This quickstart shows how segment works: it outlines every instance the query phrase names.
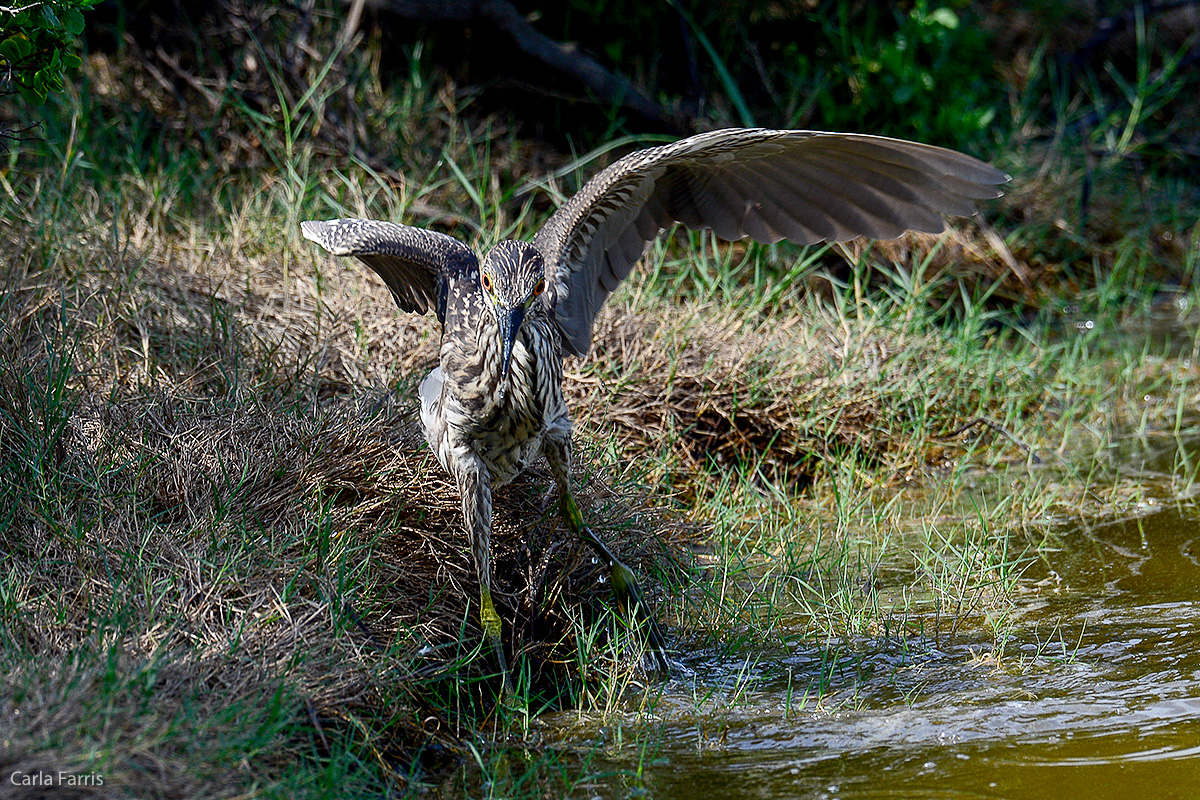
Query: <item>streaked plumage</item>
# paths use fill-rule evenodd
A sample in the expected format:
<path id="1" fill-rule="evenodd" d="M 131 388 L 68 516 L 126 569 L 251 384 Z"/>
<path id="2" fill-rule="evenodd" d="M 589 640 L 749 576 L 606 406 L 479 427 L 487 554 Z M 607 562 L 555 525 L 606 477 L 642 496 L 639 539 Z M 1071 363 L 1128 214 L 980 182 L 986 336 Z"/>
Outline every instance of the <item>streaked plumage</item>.
<path id="1" fill-rule="evenodd" d="M 353 219 L 302 223 L 303 234 L 336 255 L 353 255 L 382 277 L 402 310 L 417 312 L 435 311 L 442 326 L 440 364 L 421 385 L 421 415 L 427 438 L 442 465 L 457 479 L 481 586 L 481 619 L 503 667 L 500 622 L 490 600 L 491 487 L 505 484 L 540 454 L 545 454 L 558 485 L 566 524 L 611 563 L 617 600 L 638 607 L 642 600 L 633 576 L 583 523 L 570 490 L 570 424 L 561 389 L 563 354 L 586 355 L 596 312 L 661 231 L 679 223 L 693 229 L 711 229 L 724 239 L 752 238 L 765 244 L 787 238 L 802 244 L 867 237 L 892 238 L 909 229 L 931 232 L 943 231 L 942 214 L 973 215 L 976 201 L 997 197 L 1006 175 L 984 163 L 954 151 L 898 140 L 864 135 L 754 129 L 731 129 L 702 134 L 667 145 L 634 152 L 601 171 L 547 221 L 531 243 L 502 241 L 480 262 L 466 246 L 442 234 L 386 222 Z M 651 617 L 643 615 L 661 664 L 664 641 Z"/>

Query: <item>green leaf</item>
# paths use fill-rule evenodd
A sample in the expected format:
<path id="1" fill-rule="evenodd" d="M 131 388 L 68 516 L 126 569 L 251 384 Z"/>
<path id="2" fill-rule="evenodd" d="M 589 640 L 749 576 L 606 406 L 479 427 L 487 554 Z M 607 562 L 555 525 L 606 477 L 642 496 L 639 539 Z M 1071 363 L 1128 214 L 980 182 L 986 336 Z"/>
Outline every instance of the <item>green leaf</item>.
<path id="1" fill-rule="evenodd" d="M 28 38 L 23 34 L 18 34 L 5 41 L 6 44 L 11 43 L 11 61 L 17 62 L 29 56 L 32 52 L 32 46 Z"/>
<path id="2" fill-rule="evenodd" d="M 44 3 L 40 6 L 42 15 L 46 22 L 46 29 L 55 30 L 63 26 L 49 3 Z"/>
<path id="3" fill-rule="evenodd" d="M 40 105 L 45 102 L 47 95 L 46 90 L 22 85 L 19 88 L 23 99 L 28 103 L 32 105 Z"/>
<path id="4" fill-rule="evenodd" d="M 83 32 L 85 26 L 83 14 L 78 10 L 74 8 L 69 8 L 64 10 L 63 17 L 63 22 L 68 31 L 73 35 L 77 36 Z"/>

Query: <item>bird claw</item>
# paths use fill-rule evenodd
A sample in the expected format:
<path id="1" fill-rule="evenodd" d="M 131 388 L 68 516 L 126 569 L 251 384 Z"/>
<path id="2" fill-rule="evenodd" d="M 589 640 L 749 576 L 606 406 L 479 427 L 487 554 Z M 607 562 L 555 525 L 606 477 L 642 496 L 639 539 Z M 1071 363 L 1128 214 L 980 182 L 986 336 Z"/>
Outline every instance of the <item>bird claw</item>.
<path id="1" fill-rule="evenodd" d="M 620 561 L 602 541 L 584 524 L 578 507 L 571 495 L 564 494 L 562 500 L 562 512 L 569 528 L 610 565 L 613 594 L 621 611 L 632 624 L 646 632 L 648 649 L 652 655 L 658 668 L 664 672 L 670 671 L 670 663 L 667 657 L 667 645 L 666 638 L 652 613 L 632 570 Z"/>
<path id="2" fill-rule="evenodd" d="M 645 599 L 641 589 L 632 570 L 621 562 L 613 558 L 611 562 L 612 591 L 622 612 L 633 625 L 644 631 L 647 643 L 647 649 L 654 659 L 656 665 L 662 672 L 670 671 L 670 663 L 667 657 L 667 645 L 666 638 Z"/>
<path id="3" fill-rule="evenodd" d="M 481 590 L 481 603 L 480 618 L 486 637 L 492 645 L 503 680 L 506 696 L 512 696 L 514 692 L 513 686 L 502 640 L 502 624 L 499 616 L 495 609 L 490 592 L 486 587 Z"/>

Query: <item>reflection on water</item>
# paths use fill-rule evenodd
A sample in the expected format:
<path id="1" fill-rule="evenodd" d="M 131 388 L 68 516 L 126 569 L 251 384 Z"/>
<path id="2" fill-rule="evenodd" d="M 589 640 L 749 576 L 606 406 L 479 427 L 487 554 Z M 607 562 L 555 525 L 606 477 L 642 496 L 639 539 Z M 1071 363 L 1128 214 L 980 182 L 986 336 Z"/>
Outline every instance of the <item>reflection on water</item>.
<path id="1" fill-rule="evenodd" d="M 661 700 L 665 740 L 636 783 L 651 797 L 755 798 L 768 797 L 855 798 L 1200 798 L 1200 514 L 1190 508 L 1167 508 L 1153 514 L 1065 534 L 1059 547 L 1029 569 L 1011 637 L 1000 660 L 990 655 L 992 642 L 960 633 L 906 652 L 900 643 L 878 645 L 876 652 L 857 653 L 840 684 L 835 666 L 833 702 L 799 710 L 788 702 L 789 684 L 808 682 L 819 668 L 810 652 L 756 667 L 735 708 L 698 720 L 690 685 Z M 630 784 L 600 782 L 586 787 L 590 796 L 620 796 L 630 792 Z M 737 673 L 739 665 L 700 665 L 696 681 Z"/>

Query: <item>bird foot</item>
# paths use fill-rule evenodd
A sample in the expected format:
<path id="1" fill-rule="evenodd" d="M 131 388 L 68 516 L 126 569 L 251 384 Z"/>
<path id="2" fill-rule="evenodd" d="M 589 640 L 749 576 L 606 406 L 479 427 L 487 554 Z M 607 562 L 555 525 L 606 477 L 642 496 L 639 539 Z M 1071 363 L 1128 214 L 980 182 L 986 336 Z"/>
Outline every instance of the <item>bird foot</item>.
<path id="1" fill-rule="evenodd" d="M 502 640 L 498 637 L 489 637 L 503 681 L 504 691 L 506 697 L 510 697 L 514 696 L 515 692 L 511 676 L 506 657 Z"/>
<path id="2" fill-rule="evenodd" d="M 612 590 L 620 610 L 631 623 L 645 633 L 648 650 L 659 670 L 669 673 L 670 663 L 667 654 L 667 643 L 666 638 L 655 618 L 631 569 L 614 557 L 611 561 Z"/>
<path id="3" fill-rule="evenodd" d="M 623 615 L 636 627 L 645 632 L 648 649 L 659 669 L 665 672 L 670 671 L 670 662 L 667 656 L 667 641 L 648 604 L 633 571 L 616 557 L 606 545 L 583 522 L 581 513 L 571 494 L 564 494 L 562 501 L 562 512 L 569 528 L 574 532 L 608 564 L 611 570 L 612 592 Z"/>

